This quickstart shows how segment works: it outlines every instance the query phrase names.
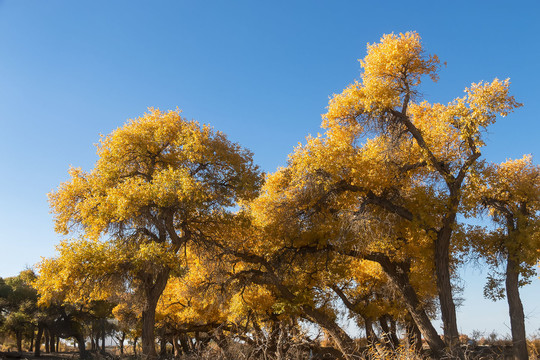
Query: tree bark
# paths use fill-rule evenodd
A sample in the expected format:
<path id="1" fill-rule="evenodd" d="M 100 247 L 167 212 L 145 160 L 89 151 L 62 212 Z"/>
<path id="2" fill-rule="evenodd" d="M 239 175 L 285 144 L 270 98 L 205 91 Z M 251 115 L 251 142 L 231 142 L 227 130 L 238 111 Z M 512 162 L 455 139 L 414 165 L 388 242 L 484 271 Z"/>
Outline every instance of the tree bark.
<path id="1" fill-rule="evenodd" d="M 514 360 L 528 360 L 528 353 L 526 339 L 525 325 L 523 308 L 519 292 L 519 273 L 517 269 L 518 265 L 512 258 L 512 257 L 508 255 L 506 271 L 506 292 L 510 318 Z"/>
<path id="2" fill-rule="evenodd" d="M 437 285 L 445 342 L 451 350 L 455 350 L 459 348 L 459 334 L 457 324 L 455 305 L 453 300 L 451 279 L 450 272 L 450 263 L 449 250 L 452 227 L 455 221 L 455 214 L 445 219 L 445 223 L 443 227 L 438 233 L 435 243 L 435 265 Z"/>
<path id="3" fill-rule="evenodd" d="M 148 359 L 153 359 L 157 358 L 157 355 L 155 347 L 155 336 L 154 332 L 155 328 L 155 314 L 158 301 L 167 283 L 169 277 L 170 269 L 166 268 L 158 273 L 154 282 L 146 285 L 145 293 L 146 297 L 142 313 L 142 354 Z"/>
<path id="4" fill-rule="evenodd" d="M 303 311 L 307 316 L 308 318 L 326 330 L 330 335 L 336 344 L 339 350 L 343 355 L 346 360 L 353 359 L 353 357 L 356 352 L 356 345 L 353 339 L 351 339 L 347 333 L 323 312 L 317 310 L 308 305 L 302 306 Z"/>

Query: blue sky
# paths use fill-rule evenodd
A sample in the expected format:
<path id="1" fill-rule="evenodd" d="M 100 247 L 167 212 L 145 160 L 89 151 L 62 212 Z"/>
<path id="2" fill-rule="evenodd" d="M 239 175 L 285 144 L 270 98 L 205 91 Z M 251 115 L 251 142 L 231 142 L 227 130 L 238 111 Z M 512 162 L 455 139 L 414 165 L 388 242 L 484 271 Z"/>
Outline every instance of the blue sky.
<path id="1" fill-rule="evenodd" d="M 309 134 L 316 134 L 329 97 L 339 92 L 361 74 L 358 59 L 365 57 L 366 43 L 377 42 L 384 33 L 418 31 L 428 52 L 437 54 L 448 66 L 442 67 L 438 84 L 426 83 L 422 90 L 429 101 L 447 102 L 461 95 L 471 82 L 511 77 L 513 93 L 525 106 L 490 128 L 487 147 L 482 152 L 488 160 L 497 161 L 533 154 L 537 163 L 540 150 L 538 116 L 540 112 L 540 44 L 539 1 L 502 2 L 428 1 L 407 2 L 315 1 L 57 1 L 0 0 L 0 198 L 0 276 L 11 276 L 39 261 L 40 256 L 52 256 L 60 237 L 54 233 L 45 195 L 66 179 L 69 164 L 90 170 L 96 159 L 94 143 L 130 118 L 142 115 L 148 106 L 166 109 L 182 108 L 185 117 L 210 124 L 254 152 L 256 162 L 268 173 L 285 164 L 287 156 Z M 469 266 L 464 272 L 466 302 L 459 312 L 459 327 L 469 334 L 474 329 L 509 333 L 506 305 L 482 299 L 482 274 Z M 523 291 L 529 333 L 540 332 L 540 283 L 536 281 Z"/>

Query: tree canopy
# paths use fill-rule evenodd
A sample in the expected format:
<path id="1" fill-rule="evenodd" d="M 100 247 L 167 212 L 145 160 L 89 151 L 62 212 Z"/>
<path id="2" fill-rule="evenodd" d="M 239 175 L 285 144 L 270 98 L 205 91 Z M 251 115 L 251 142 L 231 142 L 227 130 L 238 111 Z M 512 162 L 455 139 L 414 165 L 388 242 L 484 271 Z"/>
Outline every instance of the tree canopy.
<path id="1" fill-rule="evenodd" d="M 438 80 L 439 57 L 426 53 L 417 32 L 384 35 L 379 43 L 368 44 L 366 57 L 361 62 L 362 76 L 331 98 L 321 123 L 325 133 L 309 138 L 290 153 L 287 165 L 264 177 L 254 163 L 250 152 L 209 127 L 181 118 L 179 110 L 164 112 L 154 109 L 102 138 L 97 148 L 98 160 L 91 172 L 70 168 L 70 179 L 49 195 L 57 232 L 74 237 L 59 243 L 57 257 L 41 261 L 35 284 L 43 304 L 77 304 L 88 307 L 96 301 L 106 301 L 115 307 L 110 316 L 116 316 L 125 327 L 140 327 L 143 355 L 155 358 L 155 327 L 164 344 L 169 338 L 177 352 L 188 352 L 213 340 L 225 354 L 233 345 L 251 347 L 254 354 L 282 358 L 295 351 L 314 351 L 314 342 L 301 330 L 303 320 L 322 328 L 338 355 L 349 360 L 361 353 L 359 345 L 338 322 L 344 312 L 365 330 L 367 341 L 374 348 L 396 349 L 401 343 L 397 329 L 401 326 L 413 351 L 422 351 L 420 337 L 425 339 L 433 357 L 461 356 L 455 301 L 457 269 L 469 249 L 495 266 L 506 263 L 506 290 L 512 319 L 523 317 L 518 288 L 534 274 L 538 260 L 539 170 L 530 157 L 490 165 L 481 157 L 488 127 L 521 106 L 510 93 L 510 80 L 480 81 L 465 89 L 465 95 L 445 103 L 430 103 L 421 92 L 424 79 Z M 526 358 L 524 324 L 511 320 L 515 358 Z M 463 218 L 476 219 L 486 212 L 490 215 L 496 227 L 471 226 Z M 441 338 L 431 321 L 437 312 L 441 313 L 444 334 Z M 492 279 L 487 289 L 496 290 L 502 279 Z"/>

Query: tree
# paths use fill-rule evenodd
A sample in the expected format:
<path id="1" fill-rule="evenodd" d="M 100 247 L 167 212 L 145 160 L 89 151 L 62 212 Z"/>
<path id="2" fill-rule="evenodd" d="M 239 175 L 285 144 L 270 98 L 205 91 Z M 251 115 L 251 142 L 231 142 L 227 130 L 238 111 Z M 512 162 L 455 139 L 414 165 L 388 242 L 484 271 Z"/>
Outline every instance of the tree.
<path id="1" fill-rule="evenodd" d="M 393 288 L 400 292 L 411 316 L 435 353 L 440 353 L 445 346 L 430 321 L 420 294 L 429 294 L 432 287 L 427 283 L 415 283 L 417 275 L 434 280 L 443 322 L 446 346 L 458 351 L 458 334 L 451 279 L 456 262 L 451 250 L 458 226 L 456 219 L 462 208 L 464 183 L 477 166 L 485 129 L 496 120 L 497 115 L 505 116 L 519 105 L 509 93 L 509 80 L 474 84 L 466 90 L 466 95 L 447 104 L 431 104 L 421 98 L 420 87 L 423 77 L 429 76 L 436 81 L 439 61 L 436 55 L 425 55 L 418 33 L 397 34 L 384 35 L 380 43 L 368 45 L 368 54 L 361 62 L 364 71 L 362 77 L 330 100 L 327 113 L 323 117 L 324 135 L 308 139 L 306 145 L 301 145 L 290 155 L 288 165 L 268 178 L 261 196 L 254 205 L 255 219 L 259 219 L 265 227 L 274 226 L 295 245 L 336 251 L 341 254 L 379 263 Z"/>
<path id="2" fill-rule="evenodd" d="M 531 156 L 525 156 L 521 159 L 509 160 L 501 164 L 492 164 L 487 166 L 475 177 L 470 180 L 469 203 L 475 205 L 469 215 L 476 216 L 487 211 L 497 228 L 490 231 L 484 228 L 472 232 L 472 245 L 475 252 L 485 258 L 494 271 L 490 276 L 485 288 L 485 295 L 495 300 L 506 297 L 508 302 L 512 336 L 514 358 L 519 360 L 528 359 L 524 315 L 518 287 L 526 285 L 536 273 L 535 267 L 540 259 L 540 197 L 540 167 L 533 164 Z M 502 273 L 497 273 L 497 268 L 506 262 L 506 267 Z M 504 282 L 505 292 L 502 286 Z"/>
<path id="3" fill-rule="evenodd" d="M 364 70 L 362 78 L 331 99 L 323 125 L 327 127 L 330 134 L 339 132 L 342 127 L 354 129 L 353 141 L 360 141 L 370 134 L 374 137 L 366 141 L 366 147 L 375 142 L 383 143 L 383 147 L 379 147 L 379 160 L 383 165 L 381 169 L 374 168 L 373 180 L 379 180 L 375 188 L 366 183 L 357 185 L 359 192 L 386 211 L 400 217 L 407 222 L 415 223 L 432 239 L 434 268 L 446 343 L 452 347 L 457 344 L 458 335 L 451 281 L 451 241 L 462 200 L 462 190 L 464 182 L 474 168 L 481 154 L 480 149 L 483 145 L 482 135 L 485 129 L 495 121 L 498 114 L 505 116 L 519 105 L 509 93 L 509 82 L 496 79 L 490 83 L 478 83 L 465 90 L 466 96 L 446 104 L 430 104 L 421 98 L 419 88 L 423 76 L 428 75 L 436 81 L 439 61 L 435 55 L 426 56 L 417 33 L 384 35 L 379 44 L 368 45 L 368 54 L 361 63 Z M 416 194 L 402 191 L 402 185 L 396 190 L 391 177 L 407 177 Z M 431 205 L 436 202 L 435 208 L 422 206 L 422 202 Z"/>
<path id="4" fill-rule="evenodd" d="M 32 344 L 33 340 L 33 334 L 36 326 L 37 308 L 37 294 L 31 283 L 35 277 L 35 275 L 32 270 L 23 270 L 19 275 L 0 280 L 0 313 L 4 313 L 5 317 L 1 325 L 2 330 L 15 336 L 18 352 L 23 351 L 22 344 L 24 337 L 29 337 Z"/>
<path id="5" fill-rule="evenodd" d="M 201 246 L 212 236 L 212 226 L 231 210 L 238 200 L 252 198 L 256 193 L 261 180 L 258 168 L 253 164 L 250 152 L 231 142 L 224 135 L 198 123 L 181 118 L 178 110 L 166 112 L 150 109 L 148 113 L 138 119 L 132 120 L 100 141 L 97 152 L 99 158 L 93 170 L 87 173 L 79 169 L 70 169 L 70 180 L 60 185 L 59 189 L 48 196 L 55 219 L 55 228 L 59 233 L 66 234 L 78 231 L 90 241 L 95 241 L 98 253 L 101 246 L 106 247 L 120 255 L 125 248 L 140 261 L 121 274 L 135 281 L 133 289 L 145 300 L 142 309 L 142 346 L 144 356 L 155 357 L 154 338 L 155 311 L 158 300 L 166 285 L 172 270 L 167 260 L 175 257 L 188 242 L 195 243 Z M 166 259 L 151 263 L 157 257 Z M 92 278 L 92 272 L 86 276 Z"/>

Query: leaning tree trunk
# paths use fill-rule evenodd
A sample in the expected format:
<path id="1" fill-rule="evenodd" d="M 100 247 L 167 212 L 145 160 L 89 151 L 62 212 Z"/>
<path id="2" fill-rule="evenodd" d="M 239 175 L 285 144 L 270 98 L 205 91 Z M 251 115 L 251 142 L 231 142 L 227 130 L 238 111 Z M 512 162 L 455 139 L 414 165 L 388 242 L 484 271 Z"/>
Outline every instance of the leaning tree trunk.
<path id="1" fill-rule="evenodd" d="M 518 265 L 509 255 L 507 262 L 506 275 L 506 292 L 509 309 L 512 336 L 513 354 L 515 360 L 527 360 L 528 356 L 523 308 L 519 293 L 519 273 L 517 269 Z"/>
<path id="2" fill-rule="evenodd" d="M 401 294 L 406 308 L 409 313 L 427 342 L 435 357 L 441 356 L 446 344 L 441 339 L 433 326 L 422 305 L 414 289 L 410 283 L 407 271 L 400 268 L 385 255 L 375 254 L 368 254 L 365 258 L 379 263 L 387 276 L 390 284 L 397 292 Z"/>
<path id="3" fill-rule="evenodd" d="M 353 357 L 357 351 L 355 342 L 345 331 L 323 312 L 308 305 L 305 305 L 301 308 L 308 318 L 323 328 L 329 333 L 336 344 L 340 352 L 342 353 L 345 360 L 353 359 Z"/>

